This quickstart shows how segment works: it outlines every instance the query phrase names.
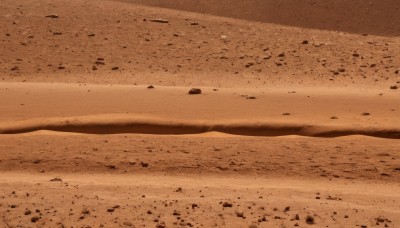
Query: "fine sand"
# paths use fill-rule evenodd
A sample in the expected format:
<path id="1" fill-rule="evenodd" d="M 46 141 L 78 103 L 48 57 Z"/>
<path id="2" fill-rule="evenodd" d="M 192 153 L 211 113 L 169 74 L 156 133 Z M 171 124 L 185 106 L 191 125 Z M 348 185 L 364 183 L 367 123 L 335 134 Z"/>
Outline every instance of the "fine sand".
<path id="1" fill-rule="evenodd" d="M 380 1 L 321 0 L 309 1 L 264 1 L 124 0 L 47 0 L 21 1 L 1 0 L 0 8 L 0 228 L 25 227 L 287 227 L 400 227 L 400 47 L 399 6 L 394 0 Z M 201 94 L 188 94 L 192 88 L 201 88 Z"/>

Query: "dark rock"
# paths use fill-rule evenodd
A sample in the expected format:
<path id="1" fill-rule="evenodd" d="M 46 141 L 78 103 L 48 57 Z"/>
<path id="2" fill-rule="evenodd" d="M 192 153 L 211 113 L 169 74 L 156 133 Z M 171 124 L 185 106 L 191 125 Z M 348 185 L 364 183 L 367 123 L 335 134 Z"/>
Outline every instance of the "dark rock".
<path id="1" fill-rule="evenodd" d="M 313 216 L 309 215 L 306 217 L 306 223 L 309 224 L 315 224 L 315 220 Z"/>
<path id="2" fill-rule="evenodd" d="M 47 15 L 46 18 L 50 18 L 54 19 L 59 18 L 59 16 L 54 14 L 50 15 Z"/>
<path id="3" fill-rule="evenodd" d="M 35 223 L 41 218 L 37 216 L 35 216 L 31 218 L 31 222 L 34 223 Z"/>
<path id="4" fill-rule="evenodd" d="M 164 19 L 151 19 L 150 22 L 161 23 L 169 23 L 169 21 Z"/>
<path id="5" fill-rule="evenodd" d="M 197 88 L 192 88 L 189 92 L 189 94 L 193 95 L 200 94 L 202 93 L 201 89 Z"/>
<path id="6" fill-rule="evenodd" d="M 49 181 L 53 182 L 62 182 L 62 179 L 60 178 L 54 178 Z"/>
<path id="7" fill-rule="evenodd" d="M 223 207 L 232 207 L 232 203 L 226 202 L 224 202 L 223 205 Z"/>

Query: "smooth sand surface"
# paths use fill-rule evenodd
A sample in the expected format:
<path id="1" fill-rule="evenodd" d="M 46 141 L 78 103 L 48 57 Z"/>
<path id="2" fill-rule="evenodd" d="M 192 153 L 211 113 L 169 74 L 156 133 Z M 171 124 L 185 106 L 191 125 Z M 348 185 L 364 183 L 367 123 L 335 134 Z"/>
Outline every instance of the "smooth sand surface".
<path id="1" fill-rule="evenodd" d="M 94 0 L 45 0 L 21 1 L 1 0 L 0 8 L 0 227 L 252 227 L 400 227 L 400 221 L 400 45 L 398 16 L 399 8 L 394 0 L 376 1 L 318 1 L 258 1 L 128 0 L 124 1 Z M 201 94 L 193 95 L 187 94 L 191 88 L 201 88 Z"/>

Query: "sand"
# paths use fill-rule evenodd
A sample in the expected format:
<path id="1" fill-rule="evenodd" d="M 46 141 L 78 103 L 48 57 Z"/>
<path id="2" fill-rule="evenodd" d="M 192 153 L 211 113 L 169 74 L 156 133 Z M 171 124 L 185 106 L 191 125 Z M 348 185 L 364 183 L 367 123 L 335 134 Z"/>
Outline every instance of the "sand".
<path id="1" fill-rule="evenodd" d="M 2 0 L 0 8 L 0 227 L 297 227 L 396 227 L 400 226 L 400 67 L 400 44 L 397 2 L 392 1 L 293 1 L 290 5 L 283 1 L 158 1 L 65 0 L 18 1 Z M 201 90 L 200 94 L 188 94 L 193 87 Z"/>

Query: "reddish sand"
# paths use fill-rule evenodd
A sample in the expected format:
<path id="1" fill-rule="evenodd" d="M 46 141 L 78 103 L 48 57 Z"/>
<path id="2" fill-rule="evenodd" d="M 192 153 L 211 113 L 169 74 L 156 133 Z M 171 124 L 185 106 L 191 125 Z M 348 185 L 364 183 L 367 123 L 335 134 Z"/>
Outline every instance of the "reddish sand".
<path id="1" fill-rule="evenodd" d="M 128 0 L 124 1 L 94 0 L 57 0 L 21 1 L 1 0 L 0 8 L 0 227 L 295 227 L 400 227 L 400 68 L 399 7 L 395 1 L 330 1 L 260 1 Z M 192 87 L 201 89 L 201 94 L 193 95 L 187 94 Z"/>

